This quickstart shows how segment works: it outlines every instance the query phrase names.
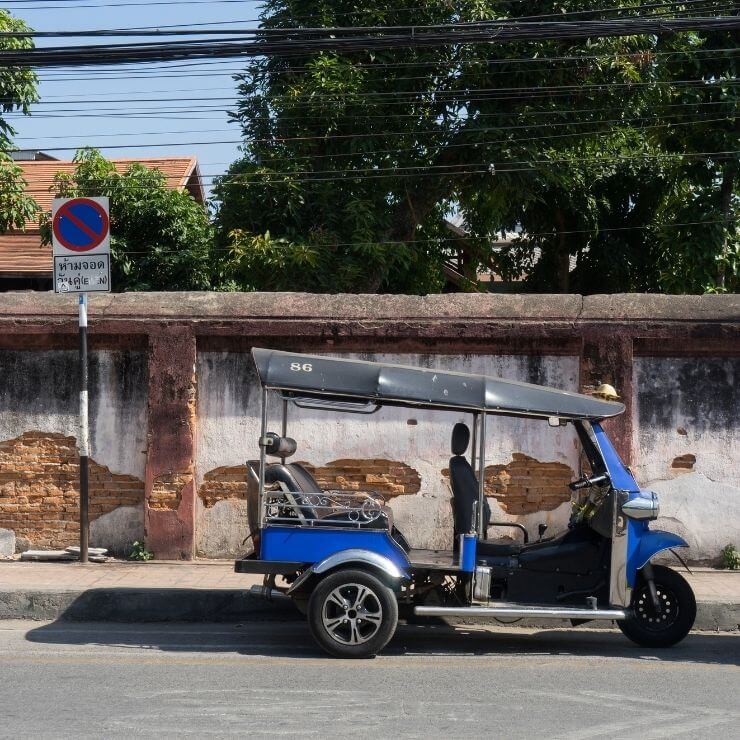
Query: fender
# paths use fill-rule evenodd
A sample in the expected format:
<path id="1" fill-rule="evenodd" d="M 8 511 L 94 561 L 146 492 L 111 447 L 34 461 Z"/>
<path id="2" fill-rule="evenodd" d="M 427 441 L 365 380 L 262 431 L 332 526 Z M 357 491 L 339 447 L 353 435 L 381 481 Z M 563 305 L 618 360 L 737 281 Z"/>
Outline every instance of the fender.
<path id="1" fill-rule="evenodd" d="M 633 585 L 637 571 L 649 562 L 653 556 L 662 551 L 675 547 L 689 547 L 688 543 L 678 535 L 660 530 L 646 530 L 640 533 L 637 546 L 629 557 L 627 570 L 629 582 Z"/>
<path id="2" fill-rule="evenodd" d="M 380 570 L 394 580 L 407 579 L 408 575 L 403 571 L 390 559 L 372 551 L 360 549 L 347 549 L 335 553 L 321 561 L 311 566 L 298 577 L 290 587 L 286 593 L 290 594 L 297 589 L 314 574 L 321 574 L 340 566 L 353 564 L 368 565 Z"/>

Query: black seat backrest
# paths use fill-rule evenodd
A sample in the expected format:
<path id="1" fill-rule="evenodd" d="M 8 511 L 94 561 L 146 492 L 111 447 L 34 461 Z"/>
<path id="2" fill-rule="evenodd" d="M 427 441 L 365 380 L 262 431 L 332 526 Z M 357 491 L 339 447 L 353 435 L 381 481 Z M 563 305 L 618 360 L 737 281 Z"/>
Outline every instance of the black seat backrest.
<path id="1" fill-rule="evenodd" d="M 282 464 L 272 463 L 267 466 L 265 472 L 265 481 L 270 484 L 275 483 L 284 483 L 286 487 L 290 492 L 299 493 L 321 493 L 322 489 L 312 475 L 308 472 L 304 466 L 298 463 Z"/>
<path id="2" fill-rule="evenodd" d="M 458 535 L 474 531 L 473 512 L 474 506 L 478 500 L 479 491 L 478 480 L 472 467 L 464 455 L 468 447 L 470 439 L 470 429 L 463 423 L 457 423 L 453 429 L 451 443 L 452 456 L 449 463 L 450 478 L 453 496 L 454 531 L 456 543 Z M 486 535 L 488 523 L 491 517 L 490 507 L 485 500 L 483 513 L 484 519 L 484 538 Z"/>
<path id="3" fill-rule="evenodd" d="M 283 464 L 274 463 L 266 465 L 265 474 L 265 480 L 266 484 L 282 483 L 289 492 L 299 494 L 314 494 L 323 492 L 317 481 L 305 467 L 299 463 Z M 314 508 L 307 506 L 301 506 L 301 512 L 306 519 L 316 518 Z M 296 503 L 300 506 L 303 502 L 296 496 Z"/>

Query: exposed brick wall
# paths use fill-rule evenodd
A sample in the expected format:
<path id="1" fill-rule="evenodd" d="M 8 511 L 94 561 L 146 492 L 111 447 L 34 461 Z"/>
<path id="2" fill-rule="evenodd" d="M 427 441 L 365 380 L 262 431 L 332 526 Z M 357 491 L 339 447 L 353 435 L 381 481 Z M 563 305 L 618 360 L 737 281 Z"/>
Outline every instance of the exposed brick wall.
<path id="1" fill-rule="evenodd" d="M 401 495 L 417 493 L 421 487 L 421 478 L 416 470 L 403 462 L 381 459 L 340 459 L 319 467 L 306 463 L 302 463 L 314 476 L 324 490 L 370 490 L 381 494 L 387 499 Z"/>
<path id="2" fill-rule="evenodd" d="M 205 507 L 210 508 L 220 501 L 226 499 L 246 499 L 248 494 L 247 473 L 246 466 L 223 466 L 210 471 L 204 475 L 204 481 L 198 491 L 198 495 Z"/>
<path id="3" fill-rule="evenodd" d="M 490 465 L 485 468 L 485 491 L 487 496 L 495 498 L 498 504 L 509 514 L 520 515 L 552 510 L 571 499 L 571 494 L 568 484 L 576 476 L 568 465 L 557 462 L 543 462 L 522 453 L 513 453 L 511 462 L 504 465 Z M 449 469 L 442 471 L 445 477 L 449 477 Z"/>
<path id="4" fill-rule="evenodd" d="M 687 472 L 692 471 L 696 463 L 696 456 L 690 452 L 686 454 L 680 455 L 674 458 L 671 464 L 671 469 L 683 472 Z"/>
<path id="5" fill-rule="evenodd" d="M 575 477 L 573 472 L 568 465 L 557 462 L 541 462 L 522 453 L 513 453 L 511 462 L 505 465 L 497 465 L 487 466 L 485 470 L 485 486 L 486 494 L 495 498 L 508 514 L 525 514 L 552 510 L 571 499 L 571 494 L 568 484 Z"/>
<path id="6" fill-rule="evenodd" d="M 325 466 L 318 467 L 305 462 L 301 463 L 312 473 L 321 487 L 326 490 L 371 490 L 379 493 L 387 499 L 400 495 L 417 493 L 421 486 L 420 476 L 413 468 L 401 462 L 379 459 L 344 459 L 330 462 Z M 247 471 L 246 466 L 223 466 L 210 471 L 204 475 L 204 480 L 198 491 L 198 496 L 207 508 L 224 499 L 248 499 Z"/>
<path id="7" fill-rule="evenodd" d="M 168 473 L 159 476 L 154 479 L 151 492 L 147 503 L 150 509 L 165 510 L 177 510 L 181 502 L 183 489 L 192 481 L 192 475 L 188 474 L 172 473 Z"/>
<path id="8" fill-rule="evenodd" d="M 0 527 L 14 530 L 17 537 L 26 539 L 34 547 L 63 547 L 75 544 L 79 536 L 79 461 L 75 438 L 57 434 L 38 432 L 26 432 L 18 438 L 0 442 Z M 144 497 L 144 482 L 132 476 L 115 474 L 90 459 L 90 521 L 121 506 L 142 504 Z"/>

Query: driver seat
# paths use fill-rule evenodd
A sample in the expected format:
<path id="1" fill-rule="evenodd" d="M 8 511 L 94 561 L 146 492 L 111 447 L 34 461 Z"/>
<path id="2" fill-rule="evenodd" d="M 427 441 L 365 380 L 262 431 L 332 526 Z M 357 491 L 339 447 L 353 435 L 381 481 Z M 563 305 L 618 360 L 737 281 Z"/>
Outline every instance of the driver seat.
<path id="1" fill-rule="evenodd" d="M 470 430 L 465 423 L 457 423 L 453 428 L 451 440 L 451 450 L 453 455 L 449 462 L 450 478 L 453 496 L 454 532 L 454 548 L 457 549 L 459 536 L 476 530 L 473 515 L 474 507 L 478 500 L 479 489 L 478 480 L 470 463 L 464 456 L 470 441 Z M 523 546 L 516 544 L 499 544 L 484 539 L 477 542 L 477 555 L 503 556 L 518 554 Z M 485 539 L 491 518 L 491 510 L 487 500 L 484 500 L 483 513 L 483 533 Z"/>

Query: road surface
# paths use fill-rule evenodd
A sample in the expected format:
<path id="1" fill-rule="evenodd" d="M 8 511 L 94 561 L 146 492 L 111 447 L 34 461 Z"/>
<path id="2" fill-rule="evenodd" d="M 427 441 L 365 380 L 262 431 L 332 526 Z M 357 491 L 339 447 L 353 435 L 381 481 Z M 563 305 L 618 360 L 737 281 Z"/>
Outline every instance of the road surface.
<path id="1" fill-rule="evenodd" d="M 620 633 L 580 629 L 544 631 L 498 628 L 403 627 L 383 655 L 372 661 L 329 660 L 315 649 L 304 623 L 192 624 L 37 623 L 0 621 L 0 736 L 20 738 L 217 737 L 225 736 L 523 738 L 542 736 L 580 740 L 617 737 L 664 738 L 740 738 L 740 634 L 693 634 L 680 646 L 663 652 L 633 647 Z"/>

